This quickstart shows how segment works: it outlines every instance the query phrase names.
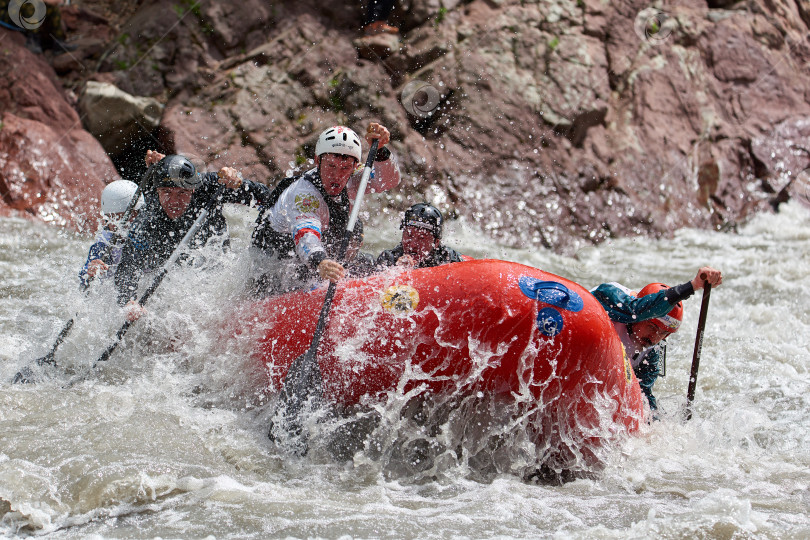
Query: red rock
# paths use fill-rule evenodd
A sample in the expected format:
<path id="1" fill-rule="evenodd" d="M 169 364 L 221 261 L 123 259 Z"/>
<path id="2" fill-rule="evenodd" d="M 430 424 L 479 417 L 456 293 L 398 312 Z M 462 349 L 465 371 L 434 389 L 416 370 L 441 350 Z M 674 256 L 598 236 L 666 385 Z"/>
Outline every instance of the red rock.
<path id="1" fill-rule="evenodd" d="M 0 204 L 0 213 L 36 217 L 45 221 L 81 230 L 94 226 L 94 220 L 99 211 L 98 198 L 104 186 L 119 176 L 96 139 L 84 130 L 78 129 L 62 132 L 38 121 L 21 118 L 9 113 L 2 115 L 2 129 L 0 133 L 0 190 L 2 197 Z"/>
<path id="2" fill-rule="evenodd" d="M 761 166 L 761 175 L 769 187 L 769 192 L 776 192 L 783 189 L 804 170 L 810 167 L 810 116 L 803 116 L 788 119 L 778 125 L 768 134 L 754 138 L 751 142 L 751 152 Z"/>
<path id="3" fill-rule="evenodd" d="M 0 29 L 0 37 L 5 37 L 0 53 L 5 70 L 0 80 L 0 100 L 4 105 L 0 126 L 0 215 L 14 214 L 33 217 L 79 229 L 85 228 L 98 212 L 98 196 L 106 183 L 118 177 L 114 167 L 96 139 L 82 129 L 79 117 L 70 105 L 54 72 L 41 56 L 32 54 L 24 47 L 22 36 Z"/>
<path id="4" fill-rule="evenodd" d="M 234 167 L 240 170 L 246 178 L 266 183 L 271 176 L 267 166 L 257 154 L 255 148 L 243 146 L 237 133 L 233 132 L 227 113 L 223 108 L 218 116 L 215 112 L 175 104 L 167 108 L 162 124 L 163 142 L 168 150 L 189 157 L 195 165 L 203 170 L 215 171 L 224 166 Z"/>

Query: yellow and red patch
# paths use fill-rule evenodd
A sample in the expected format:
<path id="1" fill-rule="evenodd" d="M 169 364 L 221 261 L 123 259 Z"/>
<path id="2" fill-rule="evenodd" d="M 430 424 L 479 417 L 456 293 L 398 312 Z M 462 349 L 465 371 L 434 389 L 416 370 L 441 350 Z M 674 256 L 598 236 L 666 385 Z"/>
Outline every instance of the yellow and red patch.
<path id="1" fill-rule="evenodd" d="M 320 206 L 320 202 L 317 196 L 310 194 L 302 194 L 296 196 L 294 203 L 296 208 L 303 213 L 310 213 L 316 211 Z"/>
<path id="2" fill-rule="evenodd" d="M 383 307 L 387 312 L 396 315 L 407 315 L 413 312 L 419 304 L 419 295 L 417 290 L 413 287 L 409 285 L 394 285 L 385 290 L 381 295 L 380 300 Z"/>

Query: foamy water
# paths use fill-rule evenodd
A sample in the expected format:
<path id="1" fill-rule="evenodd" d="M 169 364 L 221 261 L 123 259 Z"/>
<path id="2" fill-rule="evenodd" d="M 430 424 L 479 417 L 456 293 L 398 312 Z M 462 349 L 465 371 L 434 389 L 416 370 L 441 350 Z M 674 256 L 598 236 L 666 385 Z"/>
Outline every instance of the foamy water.
<path id="1" fill-rule="evenodd" d="M 650 281 L 685 282 L 705 263 L 722 269 L 726 282 L 712 293 L 692 421 L 681 420 L 700 304 L 699 294 L 687 301 L 683 329 L 669 341 L 667 376 L 655 385 L 663 417 L 606 455 L 605 469 L 597 477 L 555 486 L 536 485 L 507 474 L 480 480 L 463 466 L 445 468 L 436 478 L 391 475 L 387 464 L 361 453 L 348 461 L 337 461 L 318 451 L 301 460 L 279 451 L 267 438 L 266 397 L 257 389 L 243 351 L 225 348 L 215 332 L 237 288 L 231 275 L 239 269 L 249 217 L 235 210 L 229 215 L 238 237 L 230 255 L 209 261 L 210 271 L 180 269 L 167 278 L 150 306 L 150 315 L 135 325 L 122 346 L 100 372 L 69 388 L 63 388 L 74 374 L 82 374 L 111 341 L 122 320 L 111 303 L 110 288 L 96 287 L 88 300 L 76 291 L 76 276 L 91 240 L 13 218 L 0 221 L 0 533 L 8 537 L 46 534 L 55 538 L 355 537 L 364 538 L 810 538 L 810 378 L 807 371 L 810 358 L 810 211 L 793 203 L 776 215 L 760 215 L 734 235 L 684 229 L 668 240 L 624 239 L 580 250 L 573 259 L 541 250 L 516 250 L 481 241 L 482 235 L 458 222 L 449 224 L 447 243 L 471 255 L 513 260 L 573 279 L 589 289 L 602 281 L 618 281 L 635 288 Z M 31 360 L 46 353 L 63 324 L 74 315 L 78 323 L 56 357 L 66 371 L 36 385 L 10 385 L 11 377 Z M 388 223 L 380 228 L 366 226 L 370 252 L 391 246 L 399 231 Z"/>

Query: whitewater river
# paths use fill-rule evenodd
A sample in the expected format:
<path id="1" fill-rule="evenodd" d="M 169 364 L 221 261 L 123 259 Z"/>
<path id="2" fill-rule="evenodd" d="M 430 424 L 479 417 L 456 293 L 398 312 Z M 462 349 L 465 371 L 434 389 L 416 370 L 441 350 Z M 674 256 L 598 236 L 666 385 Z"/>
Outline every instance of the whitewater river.
<path id="1" fill-rule="evenodd" d="M 19 219 L 0 219 L 0 537 L 44 535 L 50 538 L 650 538 L 810 538 L 810 211 L 792 202 L 779 214 L 759 216 L 733 234 L 683 230 L 667 241 L 624 239 L 581 250 L 572 259 L 541 250 L 515 250 L 481 242 L 482 235 L 458 222 L 450 223 L 446 242 L 471 255 L 514 260 L 573 279 L 589 288 L 603 281 L 620 281 L 634 288 L 659 279 L 673 284 L 690 280 L 699 266 L 707 263 L 724 271 L 726 282 L 712 293 L 692 421 L 681 420 L 700 304 L 699 295 L 687 301 L 684 328 L 670 341 L 667 374 L 656 386 L 663 417 L 606 453 L 604 470 L 594 477 L 559 485 L 535 485 L 510 474 L 481 478 L 460 464 L 428 477 L 393 474 L 386 460 L 360 454 L 344 462 L 317 452 L 300 459 L 282 452 L 267 439 L 266 399 L 252 382 L 254 374 L 243 349 L 223 347 L 217 333 L 235 291 L 250 214 L 228 210 L 236 236 L 230 255 L 207 263 L 207 271 L 180 269 L 168 278 L 150 304 L 150 314 L 135 325 L 111 360 L 90 377 L 66 389 L 73 376 L 81 375 L 111 341 L 122 320 L 106 287 L 96 287 L 87 300 L 76 289 L 76 276 L 91 239 Z M 47 351 L 61 327 L 73 316 L 78 322 L 56 357 L 65 369 L 32 386 L 9 383 L 19 369 Z M 369 252 L 389 246 L 399 233 L 394 224 L 368 231 Z"/>

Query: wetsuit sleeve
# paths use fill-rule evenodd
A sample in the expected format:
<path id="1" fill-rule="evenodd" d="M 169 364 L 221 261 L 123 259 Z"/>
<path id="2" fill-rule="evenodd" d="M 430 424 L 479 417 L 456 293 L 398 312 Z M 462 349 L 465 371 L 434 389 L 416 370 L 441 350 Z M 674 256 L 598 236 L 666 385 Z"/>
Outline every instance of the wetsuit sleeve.
<path id="1" fill-rule="evenodd" d="M 401 253 L 397 254 L 397 248 L 390 250 L 386 250 L 380 253 L 376 261 L 376 266 L 394 266 L 401 255 Z"/>
<path id="2" fill-rule="evenodd" d="M 627 293 L 617 286 L 611 283 L 603 283 L 591 292 L 607 312 L 611 320 L 617 322 L 625 324 L 631 324 L 663 316 L 670 312 L 674 305 L 693 294 L 691 283 L 688 283 L 638 298 Z"/>
<path id="3" fill-rule="evenodd" d="M 229 203 L 242 204 L 249 206 L 265 206 L 269 200 L 272 190 L 266 185 L 248 180 L 244 180 L 241 186 L 235 189 L 227 189 L 223 195 L 223 203 Z M 214 182 L 218 182 L 214 173 Z"/>
<path id="4" fill-rule="evenodd" d="M 138 250 L 131 240 L 128 238 L 123 248 L 121 260 L 115 272 L 114 281 L 117 292 L 117 300 L 119 305 L 125 305 L 129 300 L 137 298 L 137 293 L 139 278 L 142 273 L 142 269 L 138 262 L 143 260 L 143 256 L 138 254 Z"/>
<path id="5" fill-rule="evenodd" d="M 657 401 L 652 392 L 652 389 L 660 373 L 660 366 L 662 353 L 660 347 L 652 347 L 634 370 L 636 376 L 642 391 L 648 401 L 650 407 L 653 411 L 657 409 Z"/>
<path id="6" fill-rule="evenodd" d="M 461 262 L 464 260 L 460 254 L 455 250 L 451 248 L 445 247 L 443 245 L 443 249 L 446 250 L 446 254 L 445 261 L 446 263 Z"/>
<path id="7" fill-rule="evenodd" d="M 667 299 L 672 306 L 688 298 L 693 295 L 695 291 L 691 282 L 691 281 L 671 288 L 665 291 Z"/>
<path id="8" fill-rule="evenodd" d="M 346 268 L 350 276 L 355 277 L 364 277 L 374 273 L 376 266 L 376 262 L 372 255 L 363 252 L 359 252 L 354 259 L 346 263 Z"/>
<path id="9" fill-rule="evenodd" d="M 433 250 L 418 266 L 420 268 L 440 266 L 441 265 L 458 262 L 462 262 L 463 260 L 460 254 L 454 250 L 445 246 L 441 246 Z"/>
<path id="10" fill-rule="evenodd" d="M 317 269 L 321 262 L 327 258 L 327 255 L 325 251 L 315 251 L 309 258 L 308 263 L 313 269 Z"/>

